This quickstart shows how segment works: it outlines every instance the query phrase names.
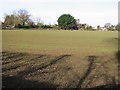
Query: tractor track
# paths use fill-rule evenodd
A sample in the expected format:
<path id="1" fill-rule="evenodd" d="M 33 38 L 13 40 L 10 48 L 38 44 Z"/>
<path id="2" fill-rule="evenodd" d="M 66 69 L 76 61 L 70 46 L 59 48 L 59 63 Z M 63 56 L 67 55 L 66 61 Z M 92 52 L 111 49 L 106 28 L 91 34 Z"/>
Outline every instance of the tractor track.
<path id="1" fill-rule="evenodd" d="M 26 59 L 24 58 L 21 59 L 22 59 L 15 62 L 8 63 L 12 65 L 10 68 L 3 68 L 3 70 L 4 72 L 9 72 L 9 70 L 13 72 L 15 71 L 16 72 L 16 70 L 26 70 L 28 68 L 30 69 L 34 64 L 39 63 L 42 60 L 43 57 L 43 61 L 45 56 L 45 55 L 39 55 L 39 56 L 36 56 L 33 58 L 32 56 L 30 60 L 30 57 L 29 56 L 26 56 Z M 23 60 L 22 63 L 20 61 Z M 14 63 L 14 65 L 11 64 Z M 18 63 L 19 62 L 19 63 Z M 15 65 L 15 66 L 14 66 Z M 18 72 L 19 72 L 19 71 Z"/>
<path id="2" fill-rule="evenodd" d="M 46 68 L 52 65 L 57 63 L 58 61 L 63 60 L 69 57 L 70 56 L 72 55 L 62 55 L 57 57 L 47 64 L 40 65 L 36 67 L 32 67 L 30 70 L 29 66 L 26 70 L 25 68 L 25 71 L 19 72 L 19 75 L 22 76 L 26 76 L 28 73 L 30 75 L 32 73 L 38 71 L 36 70 L 41 70 Z"/>

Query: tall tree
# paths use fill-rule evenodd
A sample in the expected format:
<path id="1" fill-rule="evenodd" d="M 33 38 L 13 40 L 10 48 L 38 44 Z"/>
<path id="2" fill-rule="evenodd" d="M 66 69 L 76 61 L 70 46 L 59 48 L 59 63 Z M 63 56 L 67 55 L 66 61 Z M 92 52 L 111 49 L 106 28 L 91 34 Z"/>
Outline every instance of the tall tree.
<path id="1" fill-rule="evenodd" d="M 57 21 L 58 22 L 58 26 L 62 29 L 66 29 L 64 30 L 69 29 L 78 29 L 77 26 L 76 19 L 74 19 L 74 17 L 69 14 L 64 14 L 60 16 Z"/>

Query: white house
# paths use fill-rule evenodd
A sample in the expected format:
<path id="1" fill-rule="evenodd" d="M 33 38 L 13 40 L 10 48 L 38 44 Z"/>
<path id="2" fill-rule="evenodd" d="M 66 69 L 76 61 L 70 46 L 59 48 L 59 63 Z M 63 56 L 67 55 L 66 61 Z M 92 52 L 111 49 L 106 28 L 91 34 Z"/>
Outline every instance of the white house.
<path id="1" fill-rule="evenodd" d="M 107 28 L 103 27 L 101 27 L 100 31 L 108 31 Z"/>

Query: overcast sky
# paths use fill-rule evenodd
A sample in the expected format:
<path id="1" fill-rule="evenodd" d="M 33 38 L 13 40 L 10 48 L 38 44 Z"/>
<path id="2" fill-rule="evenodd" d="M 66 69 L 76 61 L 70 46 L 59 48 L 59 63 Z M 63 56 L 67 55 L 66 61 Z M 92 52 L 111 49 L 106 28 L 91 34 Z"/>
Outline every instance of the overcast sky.
<path id="1" fill-rule="evenodd" d="M 51 24 L 57 23 L 57 20 L 60 15 L 65 14 L 70 14 L 76 18 L 76 19 L 80 19 L 80 23 L 85 23 L 89 24 L 93 26 L 101 25 L 102 27 L 105 23 L 109 23 L 116 24 L 118 23 L 118 1 L 120 0 L 0 0 L 0 20 L 3 20 L 5 13 L 7 14 L 12 13 L 13 10 L 25 9 L 31 13 L 33 19 L 37 18 L 35 17 L 40 17 L 44 23 L 48 24 L 52 23 Z"/>

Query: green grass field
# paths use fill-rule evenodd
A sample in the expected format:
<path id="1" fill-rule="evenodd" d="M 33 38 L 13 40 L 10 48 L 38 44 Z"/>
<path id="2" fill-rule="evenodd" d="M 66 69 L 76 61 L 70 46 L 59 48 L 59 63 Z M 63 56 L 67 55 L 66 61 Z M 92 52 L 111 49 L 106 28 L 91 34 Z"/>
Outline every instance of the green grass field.
<path id="1" fill-rule="evenodd" d="M 3 87 L 6 88 L 18 88 L 18 86 L 21 88 L 45 88 L 43 87 L 52 88 L 100 88 L 117 87 L 120 81 L 119 82 L 118 75 L 118 67 L 119 63 L 118 56 L 118 32 L 87 31 L 68 31 L 50 30 L 52 31 L 46 30 L 47 31 L 41 30 L 5 30 L 7 31 L 2 31 L 2 39 L 3 51 L 2 55 L 0 55 L 1 58 L 2 56 L 2 69 Z"/>
<path id="2" fill-rule="evenodd" d="M 26 30 L 28 31 L 22 30 L 5 30 L 7 31 L 2 31 L 3 41 L 3 51 L 17 51 L 37 53 L 52 54 L 65 54 L 63 53 L 72 54 L 84 54 L 100 53 L 98 54 L 105 53 L 112 53 L 117 51 L 118 49 L 118 32 L 111 32 L 93 31 L 65 31 L 53 30 L 49 31 L 39 30 Z"/>

